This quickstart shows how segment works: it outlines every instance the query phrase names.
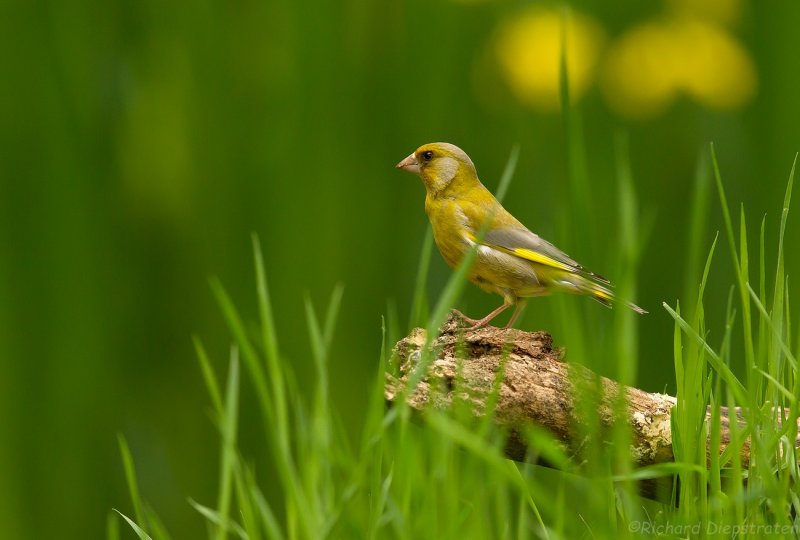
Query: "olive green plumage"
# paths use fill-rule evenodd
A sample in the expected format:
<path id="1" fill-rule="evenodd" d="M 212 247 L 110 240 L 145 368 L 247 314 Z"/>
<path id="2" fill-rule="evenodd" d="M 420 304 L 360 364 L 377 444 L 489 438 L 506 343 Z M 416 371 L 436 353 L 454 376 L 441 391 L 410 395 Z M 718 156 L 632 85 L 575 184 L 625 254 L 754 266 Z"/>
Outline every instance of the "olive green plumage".
<path id="1" fill-rule="evenodd" d="M 490 219 L 488 229 L 477 250 L 477 256 L 469 274 L 469 280 L 485 290 L 503 296 L 504 304 L 480 320 L 466 318 L 476 328 L 484 325 L 509 306 L 516 304 L 517 308 L 508 325 L 513 323 L 527 298 L 545 295 L 555 290 L 590 296 L 606 305 L 615 299 L 607 280 L 586 270 L 564 253 L 529 230 L 502 207 L 493 195 L 480 182 L 474 165 L 468 155 L 459 148 L 449 143 L 430 143 L 420 147 L 396 166 L 422 177 L 426 190 L 425 209 L 431 223 L 436 244 L 447 264 L 454 268 L 476 242 L 478 233 L 484 223 Z M 626 304 L 639 313 L 647 313 L 634 304 Z"/>

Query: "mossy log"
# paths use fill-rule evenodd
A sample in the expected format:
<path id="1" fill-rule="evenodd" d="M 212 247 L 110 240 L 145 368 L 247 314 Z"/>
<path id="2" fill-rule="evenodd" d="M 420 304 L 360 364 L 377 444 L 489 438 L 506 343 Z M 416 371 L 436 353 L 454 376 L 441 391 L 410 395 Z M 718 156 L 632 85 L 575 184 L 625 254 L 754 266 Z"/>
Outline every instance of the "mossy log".
<path id="1" fill-rule="evenodd" d="M 442 327 L 441 334 L 431 345 L 436 354 L 427 373 L 406 400 L 412 408 L 421 411 L 428 407 L 449 408 L 456 392 L 460 398 L 470 401 L 474 416 L 482 416 L 502 363 L 504 370 L 493 420 L 509 429 L 506 456 L 513 460 L 524 461 L 528 450 L 522 434 L 525 424 L 535 424 L 548 430 L 563 444 L 568 453 L 578 454 L 585 441 L 578 441 L 584 419 L 575 397 L 576 387 L 601 389 L 596 408 L 601 428 L 607 428 L 619 420 L 629 424 L 631 435 L 630 457 L 638 467 L 674 461 L 671 415 L 676 404 L 676 397 L 623 386 L 582 366 L 564 361 L 561 350 L 554 348 L 552 337 L 547 333 L 489 327 L 466 331 L 460 318 L 451 316 Z M 400 378 L 386 373 L 385 399 L 392 404 L 406 384 L 425 341 L 425 330 L 418 328 L 397 343 L 394 358 L 399 364 Z M 720 453 L 728 447 L 730 440 L 730 418 L 728 409 L 722 407 Z M 750 438 L 741 445 L 739 458 L 743 467 L 747 467 L 750 460 Z M 626 407 L 620 407 L 618 398 L 622 390 L 625 394 Z M 744 422 L 741 412 L 737 410 L 734 417 L 744 429 Z M 617 420 L 621 409 L 625 414 Z M 710 422 L 710 408 L 706 416 Z M 800 439 L 794 445 L 800 448 Z"/>

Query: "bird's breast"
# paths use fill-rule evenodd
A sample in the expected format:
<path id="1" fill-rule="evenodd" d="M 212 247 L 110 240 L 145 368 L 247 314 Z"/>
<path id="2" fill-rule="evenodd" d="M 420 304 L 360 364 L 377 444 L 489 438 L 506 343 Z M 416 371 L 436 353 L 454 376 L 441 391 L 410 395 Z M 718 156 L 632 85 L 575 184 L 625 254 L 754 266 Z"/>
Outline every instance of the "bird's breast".
<path id="1" fill-rule="evenodd" d="M 456 202 L 451 200 L 438 200 L 436 201 L 426 201 L 426 208 L 432 227 L 435 242 L 441 254 L 449 266 L 456 267 L 470 247 L 465 233 L 472 232 L 467 217 Z"/>

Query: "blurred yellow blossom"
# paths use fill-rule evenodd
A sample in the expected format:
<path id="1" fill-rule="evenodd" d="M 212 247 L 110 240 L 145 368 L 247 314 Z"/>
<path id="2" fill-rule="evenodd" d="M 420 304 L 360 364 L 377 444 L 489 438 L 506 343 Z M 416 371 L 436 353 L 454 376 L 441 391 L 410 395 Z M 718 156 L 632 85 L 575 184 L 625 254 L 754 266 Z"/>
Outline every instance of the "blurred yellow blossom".
<path id="1" fill-rule="evenodd" d="M 668 0 L 667 4 L 672 13 L 680 15 L 696 17 L 711 22 L 728 25 L 733 25 L 737 23 L 741 17 L 743 9 L 742 0 Z"/>
<path id="2" fill-rule="evenodd" d="M 495 51 L 504 76 L 513 94 L 523 103 L 540 110 L 557 110 L 560 105 L 560 67 L 562 43 L 566 45 L 567 69 L 572 100 L 583 95 L 590 86 L 604 40 L 604 33 L 600 26 L 587 16 L 576 13 L 538 7 L 533 7 L 500 25 L 495 43 Z M 566 39 L 561 38 L 566 32 Z"/>
<path id="3" fill-rule="evenodd" d="M 747 50 L 723 27 L 689 16 L 668 15 L 660 19 L 638 25 L 621 36 L 608 51 L 602 81 L 606 97 L 612 107 L 623 115 L 643 117 L 660 113 L 677 95 L 682 93 L 691 97 L 699 103 L 713 109 L 728 109 L 738 107 L 750 100 L 756 91 L 757 77 L 753 62 Z"/>

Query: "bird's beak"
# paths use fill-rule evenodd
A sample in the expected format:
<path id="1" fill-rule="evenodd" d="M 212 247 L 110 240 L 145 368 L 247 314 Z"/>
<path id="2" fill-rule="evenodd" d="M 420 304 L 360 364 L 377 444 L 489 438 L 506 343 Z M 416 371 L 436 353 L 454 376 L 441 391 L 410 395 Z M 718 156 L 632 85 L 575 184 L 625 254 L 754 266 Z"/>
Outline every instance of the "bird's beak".
<path id="1" fill-rule="evenodd" d="M 414 153 L 413 153 L 396 165 L 396 168 L 404 170 L 412 173 L 418 175 L 421 173 L 419 164 L 415 157 Z"/>

